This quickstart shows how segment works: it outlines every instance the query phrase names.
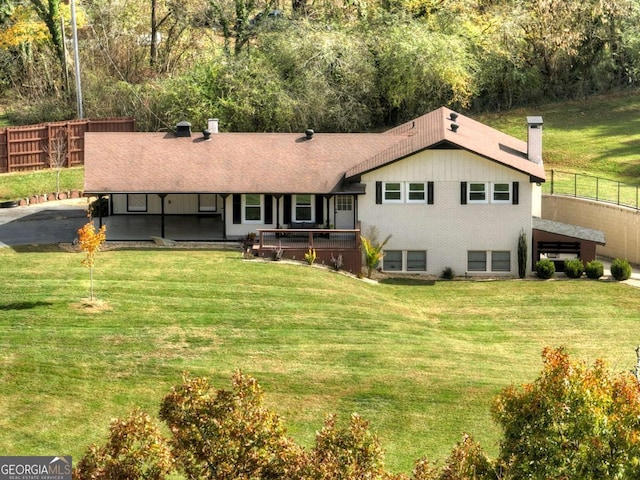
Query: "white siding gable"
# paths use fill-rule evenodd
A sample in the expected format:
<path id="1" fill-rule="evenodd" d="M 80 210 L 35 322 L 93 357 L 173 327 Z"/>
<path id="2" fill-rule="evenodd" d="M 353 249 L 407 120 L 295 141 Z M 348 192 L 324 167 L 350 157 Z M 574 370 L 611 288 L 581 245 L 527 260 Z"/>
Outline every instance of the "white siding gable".
<path id="1" fill-rule="evenodd" d="M 445 267 L 451 267 L 458 276 L 467 273 L 467 252 L 471 250 L 511 252 L 511 275 L 517 275 L 517 243 L 521 229 L 531 238 L 532 192 L 540 189 L 530 183 L 529 176 L 463 150 L 427 150 L 413 156 L 364 174 L 361 180 L 366 186 L 366 195 L 360 198 L 358 208 L 364 236 L 370 227 L 377 227 L 380 241 L 391 233 L 392 237 L 384 250 L 389 251 L 403 251 L 405 259 L 407 251 L 427 251 L 427 273 L 439 275 Z M 376 204 L 376 182 L 401 182 L 406 185 L 410 182 L 434 182 L 434 204 L 392 203 Z M 518 204 L 507 203 L 461 204 L 461 182 L 487 182 L 489 196 L 492 183 L 518 183 Z M 488 274 L 491 270 L 490 254 L 488 254 Z"/>

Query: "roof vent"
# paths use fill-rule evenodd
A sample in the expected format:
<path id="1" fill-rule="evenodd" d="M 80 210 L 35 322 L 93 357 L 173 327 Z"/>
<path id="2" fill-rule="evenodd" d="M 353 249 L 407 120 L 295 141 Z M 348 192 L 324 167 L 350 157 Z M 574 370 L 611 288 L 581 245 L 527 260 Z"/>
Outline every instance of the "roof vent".
<path id="1" fill-rule="evenodd" d="M 306 129 L 305 132 L 306 138 L 307 140 L 311 140 L 312 139 L 314 134 L 314 130 L 312 129 Z"/>
<path id="2" fill-rule="evenodd" d="M 456 123 L 452 123 L 450 126 L 451 130 L 455 133 L 456 133 L 459 127 L 460 126 Z"/>
<path id="3" fill-rule="evenodd" d="M 176 137 L 190 137 L 191 135 L 191 125 L 189 122 L 185 121 L 180 121 L 176 126 Z"/>
<path id="4" fill-rule="evenodd" d="M 207 129 L 206 128 L 203 132 L 203 136 L 205 140 L 209 140 L 211 136 L 211 131 Z"/>
<path id="5" fill-rule="evenodd" d="M 454 122 L 455 122 L 459 115 L 457 113 L 453 112 L 451 112 L 450 115 L 450 120 Z"/>

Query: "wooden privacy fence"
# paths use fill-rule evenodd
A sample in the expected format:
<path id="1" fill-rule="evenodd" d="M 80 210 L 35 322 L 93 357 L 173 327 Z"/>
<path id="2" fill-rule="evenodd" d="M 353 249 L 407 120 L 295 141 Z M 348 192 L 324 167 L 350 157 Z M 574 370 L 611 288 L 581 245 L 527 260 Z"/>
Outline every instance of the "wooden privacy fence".
<path id="1" fill-rule="evenodd" d="M 91 119 L 73 120 L 24 126 L 8 127 L 0 130 L 0 173 L 4 173 L 37 170 L 53 167 L 72 167 L 84 164 L 84 137 L 86 132 L 135 132 L 135 120 L 131 118 L 107 118 L 105 119 Z"/>

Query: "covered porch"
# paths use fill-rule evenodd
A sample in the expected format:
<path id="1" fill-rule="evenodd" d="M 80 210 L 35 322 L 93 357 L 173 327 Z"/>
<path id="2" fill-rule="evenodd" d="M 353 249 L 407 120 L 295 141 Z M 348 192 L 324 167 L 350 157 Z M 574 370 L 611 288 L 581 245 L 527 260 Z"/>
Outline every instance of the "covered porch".
<path id="1" fill-rule="evenodd" d="M 224 224 L 220 215 L 113 215 L 95 219 L 98 224 L 107 226 L 107 241 L 149 241 L 151 236 L 162 237 L 177 241 L 225 241 Z"/>

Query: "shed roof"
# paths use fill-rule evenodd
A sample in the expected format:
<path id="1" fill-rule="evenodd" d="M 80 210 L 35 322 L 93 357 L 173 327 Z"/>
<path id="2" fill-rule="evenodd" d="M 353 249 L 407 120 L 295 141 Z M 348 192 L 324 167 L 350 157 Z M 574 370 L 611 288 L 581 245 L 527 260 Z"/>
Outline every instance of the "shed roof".
<path id="1" fill-rule="evenodd" d="M 428 148 L 462 148 L 529 175 L 533 181 L 544 181 L 543 165 L 526 160 L 526 143 L 462 115 L 457 116 L 458 131 L 454 132 L 450 129 L 452 111 L 443 107 L 413 121 L 381 133 L 315 133 L 310 141 L 304 134 L 288 133 L 217 133 L 206 139 L 200 135 L 181 137 L 168 133 L 121 132 L 115 133 L 85 133 L 85 192 L 89 194 L 108 193 L 191 193 L 202 192 L 221 193 L 310 193 L 321 194 L 345 192 L 363 193 L 361 188 L 351 188 L 349 184 L 358 180 L 358 176 Z"/>
<path id="2" fill-rule="evenodd" d="M 532 225 L 534 229 L 565 236 L 587 241 L 591 241 L 604 246 L 606 243 L 605 235 L 602 231 L 579 226 L 562 223 L 537 217 L 533 217 L 533 223 Z"/>

